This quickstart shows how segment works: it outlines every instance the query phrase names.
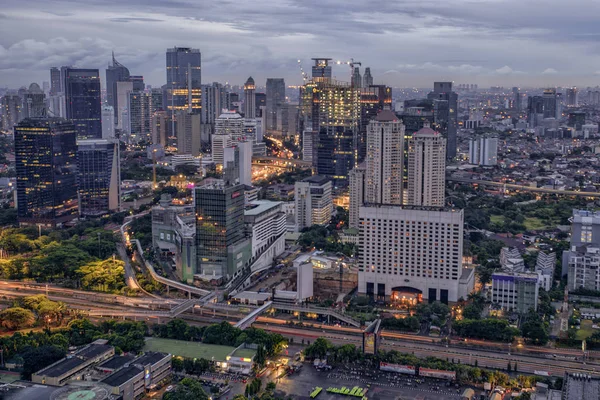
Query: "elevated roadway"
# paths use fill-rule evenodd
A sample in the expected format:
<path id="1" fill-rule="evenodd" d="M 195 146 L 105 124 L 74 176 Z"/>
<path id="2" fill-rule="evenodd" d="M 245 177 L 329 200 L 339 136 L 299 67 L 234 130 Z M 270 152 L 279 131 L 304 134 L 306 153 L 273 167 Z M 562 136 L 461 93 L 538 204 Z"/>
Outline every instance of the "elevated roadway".
<path id="1" fill-rule="evenodd" d="M 521 191 L 563 195 L 568 196 L 575 196 L 596 198 L 600 198 L 600 193 L 595 193 L 567 190 L 562 190 L 543 188 L 533 187 L 524 185 L 510 184 L 501 182 L 489 181 L 466 178 L 447 178 L 446 180 L 450 182 L 465 183 L 484 186 L 491 186 L 503 188 L 504 190 L 509 189 L 517 190 Z"/>

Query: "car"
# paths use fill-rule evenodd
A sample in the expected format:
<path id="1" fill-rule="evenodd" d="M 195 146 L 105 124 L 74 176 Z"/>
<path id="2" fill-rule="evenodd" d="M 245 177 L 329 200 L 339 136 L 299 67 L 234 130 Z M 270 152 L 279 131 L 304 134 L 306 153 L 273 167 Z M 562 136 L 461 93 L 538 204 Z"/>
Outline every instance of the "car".
<path id="1" fill-rule="evenodd" d="M 166 389 L 166 392 L 171 392 L 174 388 L 174 386 L 173 385 L 169 385 Z"/>

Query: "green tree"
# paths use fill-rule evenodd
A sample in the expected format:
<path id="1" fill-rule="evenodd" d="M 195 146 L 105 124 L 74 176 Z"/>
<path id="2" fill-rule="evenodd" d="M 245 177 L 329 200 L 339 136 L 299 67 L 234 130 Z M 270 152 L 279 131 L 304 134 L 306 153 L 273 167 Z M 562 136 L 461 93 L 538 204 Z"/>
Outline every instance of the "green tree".
<path id="1" fill-rule="evenodd" d="M 268 391 L 272 392 L 273 391 L 276 389 L 276 383 L 272 381 L 270 382 L 268 382 L 265 389 Z"/>
<path id="2" fill-rule="evenodd" d="M 35 322 L 35 315 L 29 310 L 19 307 L 12 307 L 4 310 L 0 312 L 0 324 L 6 328 L 10 330 L 16 330 L 32 326 Z"/>
<path id="3" fill-rule="evenodd" d="M 208 400 L 209 398 L 208 394 L 203 390 L 201 383 L 196 380 L 189 378 L 183 378 L 179 383 L 176 388 L 171 392 L 164 393 L 163 400 Z"/>
<path id="4" fill-rule="evenodd" d="M 260 368 L 264 367 L 266 363 L 266 352 L 264 346 L 260 345 L 257 348 L 257 350 L 254 361 Z"/>
<path id="5" fill-rule="evenodd" d="M 55 346 L 48 345 L 35 348 L 31 347 L 29 348 L 21 355 L 24 361 L 22 373 L 23 379 L 30 380 L 33 373 L 65 357 L 65 350 Z"/>
<path id="6" fill-rule="evenodd" d="M 114 260 L 111 259 L 107 260 L 91 262 L 84 265 L 77 270 L 77 272 L 81 277 L 81 284 L 84 289 L 93 289 L 105 291 L 118 291 L 124 287 L 124 262 L 120 260 Z"/>

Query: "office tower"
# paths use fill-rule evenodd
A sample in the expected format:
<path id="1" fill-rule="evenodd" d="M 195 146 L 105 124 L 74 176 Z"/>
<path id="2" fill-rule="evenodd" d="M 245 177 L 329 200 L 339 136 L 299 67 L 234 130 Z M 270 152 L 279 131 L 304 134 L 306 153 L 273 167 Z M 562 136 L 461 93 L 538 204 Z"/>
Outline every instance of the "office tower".
<path id="1" fill-rule="evenodd" d="M 130 76 L 129 81 L 132 82 L 133 91 L 143 91 L 145 90 L 145 86 L 143 76 Z"/>
<path id="2" fill-rule="evenodd" d="M 129 118 L 127 118 L 127 121 L 124 121 L 123 114 L 125 113 L 129 114 L 129 96 L 133 91 L 133 82 L 129 81 L 124 82 L 122 81 L 118 81 L 116 87 L 117 87 L 116 92 L 115 102 L 117 103 L 119 108 L 116 113 L 117 121 L 116 128 L 128 132 L 129 128 Z"/>
<path id="3" fill-rule="evenodd" d="M 414 304 L 422 300 L 447 302 L 456 302 L 460 298 L 466 298 L 473 287 L 474 279 L 473 270 L 463 270 L 462 264 L 463 244 L 463 210 L 426 209 L 403 206 L 376 205 L 360 207 L 359 212 L 358 292 L 378 300 Z"/>
<path id="4" fill-rule="evenodd" d="M 102 139 L 114 139 L 115 137 L 114 111 L 112 106 L 104 105 L 106 106 L 102 106 L 102 112 L 101 110 L 102 118 Z"/>
<path id="5" fill-rule="evenodd" d="M 575 107 L 578 106 L 578 90 L 575 86 L 571 88 L 567 88 L 566 93 L 566 102 L 567 106 Z"/>
<path id="6" fill-rule="evenodd" d="M 50 90 L 50 83 L 47 81 L 43 81 L 42 84 L 42 89 L 45 94 L 49 94 Z"/>
<path id="7" fill-rule="evenodd" d="M 120 211 L 120 170 L 119 141 L 112 139 L 96 139 L 92 140 L 81 140 L 77 142 L 77 161 L 78 173 L 79 207 L 80 214 L 84 216 L 98 216 L 113 211 Z"/>
<path id="8" fill-rule="evenodd" d="M 211 149 L 212 159 L 215 164 L 219 165 L 223 165 L 224 161 L 224 152 L 225 148 L 233 146 L 233 142 L 230 135 L 226 134 L 216 134 L 212 136 L 212 144 Z"/>
<path id="9" fill-rule="evenodd" d="M 56 67 L 52 67 L 50 70 L 50 95 L 55 95 L 63 91 L 61 84 L 61 77 L 60 70 Z"/>
<path id="10" fill-rule="evenodd" d="M 227 110 L 238 112 L 241 112 L 240 107 L 240 103 L 239 94 L 235 92 L 227 92 Z"/>
<path id="11" fill-rule="evenodd" d="M 215 135 L 229 135 L 234 142 L 241 140 L 244 136 L 244 120 L 241 115 L 236 112 L 232 111 L 224 111 L 215 121 Z"/>
<path id="12" fill-rule="evenodd" d="M 330 65 L 329 66 L 329 61 L 331 61 L 331 58 L 312 58 L 314 64 L 312 67 L 312 75 L 313 81 L 319 82 L 327 80 L 332 78 L 332 69 Z"/>
<path id="13" fill-rule="evenodd" d="M 557 89 L 551 88 L 544 90 L 542 98 L 543 104 L 543 112 L 544 118 L 558 118 L 559 116 L 557 113 L 559 105 L 556 90 Z"/>
<path id="14" fill-rule="evenodd" d="M 456 93 L 452 91 L 452 82 L 434 82 L 434 90 L 428 94 L 428 99 L 433 100 L 434 104 L 436 123 L 436 128 L 447 140 L 447 158 L 452 159 L 456 157 L 457 145 L 457 141 L 456 137 L 458 124 L 458 97 Z"/>
<path id="15" fill-rule="evenodd" d="M 55 226 L 76 218 L 78 206 L 77 195 L 77 165 L 76 161 L 77 151 L 76 140 L 77 132 L 73 123 L 60 118 L 51 117 L 26 119 L 20 122 L 14 129 L 15 144 L 15 158 L 17 181 L 17 207 L 19 224 L 39 224 L 47 226 Z"/>
<path id="16" fill-rule="evenodd" d="M 313 144 L 313 136 L 312 127 L 305 127 L 305 128 L 302 134 L 302 160 L 307 161 L 313 163 L 313 151 L 314 153 Z"/>
<path id="17" fill-rule="evenodd" d="M 176 47 L 167 49 L 166 57 L 167 91 L 166 108 L 171 115 L 177 111 L 186 110 L 190 112 L 200 113 L 201 107 L 201 54 L 198 49 Z"/>
<path id="18" fill-rule="evenodd" d="M 255 93 L 255 108 L 256 106 L 255 113 L 255 117 L 262 117 L 262 112 L 261 107 L 266 107 L 266 93 L 257 93 L 259 92 Z"/>
<path id="19" fill-rule="evenodd" d="M 46 102 L 45 104 L 46 96 L 42 90 L 37 83 L 31 83 L 27 91 L 24 92 L 22 99 L 23 104 L 21 110 L 21 117 L 20 119 L 41 117 L 45 116 L 46 110 Z"/>
<path id="20" fill-rule="evenodd" d="M 367 88 L 358 89 L 359 95 L 359 111 L 358 134 L 356 138 L 356 150 L 357 163 L 363 162 L 366 156 L 367 148 L 367 128 L 370 121 L 380 112 L 385 109 L 391 109 L 392 95 L 391 88 L 384 85 L 372 85 Z"/>
<path id="21" fill-rule="evenodd" d="M 236 145 L 239 150 L 239 181 L 240 183 L 248 186 L 252 186 L 252 164 L 253 146 L 253 142 L 249 141 L 241 141 L 236 143 Z"/>
<path id="22" fill-rule="evenodd" d="M 473 138 L 469 140 L 469 162 L 470 164 L 486 166 L 493 166 L 497 164 L 498 145 L 498 141 L 497 137 L 480 137 L 478 138 Z"/>
<path id="23" fill-rule="evenodd" d="M 282 135 L 285 136 L 291 135 L 292 136 L 297 134 L 298 122 L 298 117 L 299 109 L 298 104 L 285 103 L 281 105 L 277 111 L 277 118 L 276 131 Z"/>
<path id="24" fill-rule="evenodd" d="M 4 131 L 11 132 L 13 131 L 13 127 L 20 121 L 21 110 L 22 106 L 22 102 L 21 97 L 16 94 L 6 94 L 1 98 L 2 124 L 2 128 Z"/>
<path id="25" fill-rule="evenodd" d="M 512 88 L 513 98 L 513 109 L 514 109 L 518 111 L 522 109 L 522 97 L 520 93 L 520 89 L 518 87 L 514 87 Z"/>
<path id="26" fill-rule="evenodd" d="M 594 290 L 600 290 L 600 259 L 600 213 L 595 211 L 581 210 L 574 209 L 571 220 L 571 237 L 569 250 L 563 252 L 562 259 L 562 275 L 568 274 L 568 282 L 567 286 L 570 291 L 582 288 Z"/>
<path id="27" fill-rule="evenodd" d="M 151 118 L 154 112 L 154 106 L 152 92 L 146 92 L 134 91 L 129 93 L 128 100 L 129 122 L 129 127 L 128 131 L 132 140 L 135 142 L 142 140 L 150 141 L 151 137 Z"/>
<path id="28" fill-rule="evenodd" d="M 355 67 L 351 78 L 351 85 L 356 88 L 358 88 L 362 87 L 362 78 L 361 76 L 359 67 Z"/>
<path id="29" fill-rule="evenodd" d="M 267 117 L 265 131 L 269 133 L 274 133 L 277 129 L 277 113 L 279 109 L 285 102 L 285 83 L 283 78 L 268 78 L 266 82 L 266 109 Z"/>
<path id="30" fill-rule="evenodd" d="M 535 312 L 538 307 L 539 289 L 541 281 L 541 275 L 534 273 L 521 273 L 503 272 L 499 271 L 492 274 L 492 282 L 491 299 L 493 304 L 497 305 L 504 310 L 509 310 L 523 314 L 528 313 L 532 308 Z"/>
<path id="31" fill-rule="evenodd" d="M 367 131 L 367 146 L 365 183 L 366 191 L 364 198 L 366 203 L 402 205 L 403 196 L 404 145 L 405 128 L 403 124 L 391 110 L 383 110 L 369 123 Z"/>
<path id="32" fill-rule="evenodd" d="M 409 141 L 408 150 L 408 205 L 415 206 L 443 206 L 445 201 L 445 169 L 446 139 L 441 136 L 441 134 L 426 126 L 414 134 Z"/>
<path id="33" fill-rule="evenodd" d="M 363 79 L 363 86 L 364 88 L 368 88 L 373 85 L 373 76 L 372 78 L 370 67 L 366 67 L 364 72 Z"/>
<path id="34" fill-rule="evenodd" d="M 529 96 L 528 99 L 528 106 L 527 110 L 528 116 L 528 123 L 530 128 L 534 128 L 540 125 L 544 118 L 544 104 L 545 106 L 544 99 L 540 96 Z"/>
<path id="35" fill-rule="evenodd" d="M 226 186 L 235 185 L 240 183 L 240 155 L 239 148 L 234 145 L 224 149 L 223 174 L 223 180 Z"/>
<path id="36" fill-rule="evenodd" d="M 365 196 L 366 190 L 365 183 L 366 167 L 364 163 L 351 170 L 349 174 L 349 227 L 355 229 L 359 229 L 359 208 L 363 206 L 365 202 Z"/>
<path id="37" fill-rule="evenodd" d="M 251 255 L 251 240 L 245 236 L 244 221 L 244 185 L 225 186 L 222 182 L 217 182 L 210 185 L 203 186 L 195 189 L 196 234 L 197 262 L 200 275 L 205 279 L 219 281 L 228 280 L 239 273 L 248 266 Z"/>
<path id="38" fill-rule="evenodd" d="M 331 218 L 333 210 L 332 191 L 332 183 L 330 179 L 326 177 L 316 175 L 304 179 L 295 183 L 295 199 L 296 221 L 296 227 L 299 231 L 307 227 L 315 225 L 324 225 L 328 224 Z"/>
<path id="39" fill-rule="evenodd" d="M 574 127 L 576 131 L 581 131 L 586 122 L 586 112 L 582 111 L 571 111 L 573 112 L 569 112 L 567 125 L 571 127 Z"/>
<path id="40" fill-rule="evenodd" d="M 151 120 L 152 144 L 159 144 L 164 147 L 167 147 L 167 137 L 168 120 L 166 111 L 162 110 L 158 110 L 154 112 Z"/>
<path id="41" fill-rule="evenodd" d="M 112 56 L 112 65 L 109 65 L 105 72 L 106 74 L 106 96 L 107 104 L 113 107 L 115 119 L 118 119 L 118 110 L 127 103 L 119 103 L 119 99 L 117 95 L 117 82 L 129 82 L 130 78 L 130 73 L 127 67 L 124 66 L 116 60 L 113 51 Z"/>
<path id="42" fill-rule="evenodd" d="M 244 86 L 244 92 L 245 96 L 244 105 L 244 117 L 252 119 L 256 117 L 255 84 L 253 78 L 249 77 Z"/>
<path id="43" fill-rule="evenodd" d="M 101 138 L 102 134 L 101 121 L 101 100 L 100 79 L 98 69 L 86 69 L 66 68 L 65 74 L 66 118 L 73 122 L 77 131 L 77 135 L 78 139 L 82 139 Z"/>
<path id="44" fill-rule="evenodd" d="M 181 110 L 176 113 L 177 125 L 177 154 L 190 154 L 194 156 L 199 156 L 201 153 L 201 117 L 199 113 L 190 113 L 186 110 Z"/>

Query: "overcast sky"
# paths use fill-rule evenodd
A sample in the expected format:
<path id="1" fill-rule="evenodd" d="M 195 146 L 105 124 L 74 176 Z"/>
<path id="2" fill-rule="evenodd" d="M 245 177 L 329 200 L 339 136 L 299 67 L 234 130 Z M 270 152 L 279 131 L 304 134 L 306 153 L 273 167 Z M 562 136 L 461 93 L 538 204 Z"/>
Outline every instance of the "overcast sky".
<path id="1" fill-rule="evenodd" d="M 301 59 L 305 70 L 310 71 L 310 57 L 330 57 L 337 60 L 354 59 L 371 68 L 375 82 L 402 87 L 430 87 L 433 80 L 453 80 L 457 83 L 476 83 L 482 86 L 496 85 L 545 86 L 596 86 L 600 80 L 600 3 L 596 0 L 444 0 L 370 0 L 94 0 L 2 0 L 0 11 L 0 86 L 16 87 L 49 80 L 50 66 L 70 65 L 101 69 L 102 80 L 113 49 L 118 60 L 129 68 L 133 75 L 144 75 L 146 83 L 158 86 L 165 83 L 165 49 L 174 46 L 199 48 L 202 53 L 202 82 L 222 81 L 241 85 L 250 74 L 260 86 L 267 77 L 284 77 L 287 84 L 300 84 L 301 78 L 297 60 Z M 337 79 L 349 80 L 349 66 L 334 68 Z"/>

